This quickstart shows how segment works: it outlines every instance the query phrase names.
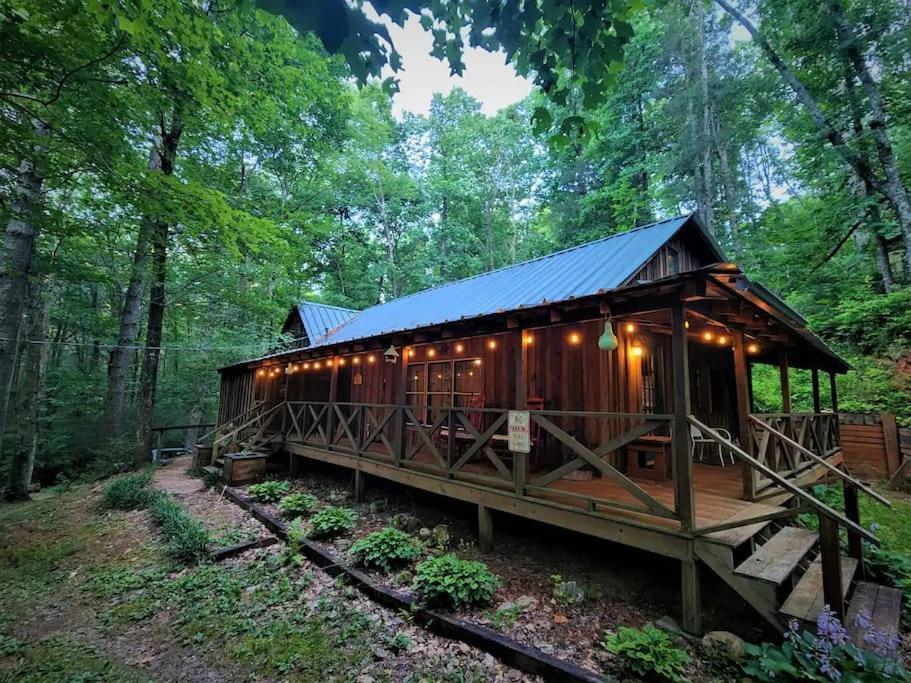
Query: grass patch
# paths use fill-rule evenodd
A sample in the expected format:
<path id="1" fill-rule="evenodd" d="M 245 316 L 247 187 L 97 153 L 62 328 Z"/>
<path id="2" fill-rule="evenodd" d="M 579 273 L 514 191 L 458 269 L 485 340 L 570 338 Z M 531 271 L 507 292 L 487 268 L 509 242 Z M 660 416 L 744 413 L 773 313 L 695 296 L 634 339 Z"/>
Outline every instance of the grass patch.
<path id="1" fill-rule="evenodd" d="M 153 493 L 149 487 L 152 476 L 152 469 L 148 469 L 120 477 L 108 483 L 102 491 L 101 505 L 106 509 L 111 509 L 127 511 L 145 508 L 150 502 Z"/>
<path id="2" fill-rule="evenodd" d="M 9 656 L 7 665 L 0 653 L 0 680 L 21 683 L 46 683 L 50 681 L 65 681 L 71 683 L 133 683 L 152 680 L 148 674 L 121 665 L 112 661 L 92 647 L 67 637 L 54 636 L 34 644 L 22 643 Z"/>
<path id="3" fill-rule="evenodd" d="M 168 546 L 168 552 L 175 559 L 181 562 L 199 562 L 208 558 L 211 544 L 211 540 L 208 532 L 200 522 L 189 515 L 175 498 L 165 493 L 158 493 L 153 498 L 149 508 L 152 518 L 160 528 Z"/>

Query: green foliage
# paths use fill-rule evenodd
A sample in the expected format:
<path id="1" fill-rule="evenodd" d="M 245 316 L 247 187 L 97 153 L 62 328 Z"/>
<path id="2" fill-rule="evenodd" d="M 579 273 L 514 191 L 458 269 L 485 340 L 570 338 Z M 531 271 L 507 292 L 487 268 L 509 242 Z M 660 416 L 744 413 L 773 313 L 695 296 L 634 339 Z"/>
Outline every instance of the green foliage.
<path id="1" fill-rule="evenodd" d="M 166 493 L 158 493 L 152 500 L 149 508 L 153 519 L 160 528 L 163 536 L 167 542 L 169 554 L 176 560 L 189 563 L 200 562 L 208 557 L 211 544 L 211 540 L 209 534 L 203 525 L 188 514 L 176 499 Z"/>
<path id="2" fill-rule="evenodd" d="M 500 630 L 504 628 L 511 628 L 516 622 L 518 618 L 522 613 L 523 609 L 521 605 L 514 603 L 499 606 L 493 613 L 489 612 L 485 614 L 491 625 L 496 630 Z"/>
<path id="3" fill-rule="evenodd" d="M 148 505 L 153 495 L 149 487 L 152 476 L 152 471 L 148 469 L 140 472 L 116 478 L 105 486 L 102 492 L 101 503 L 104 508 L 120 510 L 132 510 L 144 508 Z"/>
<path id="4" fill-rule="evenodd" d="M 406 652 L 411 647 L 411 641 L 406 633 L 399 631 L 389 640 L 388 645 L 391 650 L 396 653 Z"/>
<path id="5" fill-rule="evenodd" d="M 605 649 L 617 659 L 621 667 L 626 671 L 647 679 L 656 677 L 661 680 L 674 681 L 687 681 L 686 668 L 690 661 L 690 657 L 686 651 L 674 644 L 668 634 L 648 623 L 641 629 L 622 627 L 615 633 L 609 633 L 604 636 L 602 643 Z"/>
<path id="6" fill-rule="evenodd" d="M 318 503 L 318 499 L 314 496 L 310 494 L 298 493 L 291 493 L 281 498 L 278 506 L 279 510 L 284 517 L 291 519 L 309 515 L 314 509 Z"/>
<path id="7" fill-rule="evenodd" d="M 869 615 L 859 615 L 868 631 L 866 649 L 862 651 L 853 644 L 839 620 L 829 610 L 824 610 L 817 620 L 816 631 L 801 630 L 796 621 L 791 622 L 783 644 L 779 647 L 768 643 L 747 646 L 748 661 L 743 666 L 744 672 L 757 681 L 816 681 L 824 683 L 835 680 L 850 681 L 883 681 L 888 680 L 909 681 L 909 673 L 902 667 L 898 634 L 883 634 L 870 627 Z"/>
<path id="8" fill-rule="evenodd" d="M 369 569 L 374 569 L 386 573 L 404 566 L 417 557 L 420 551 L 420 547 L 418 543 L 403 531 L 391 527 L 387 527 L 370 534 L 356 542 L 350 549 L 351 554 L 356 557 L 358 562 Z"/>
<path id="9" fill-rule="evenodd" d="M 308 536 L 319 539 L 323 538 L 327 539 L 343 535 L 354 529 L 357 521 L 357 516 L 354 510 L 347 508 L 335 506 L 328 506 L 320 510 L 310 518 L 308 526 Z"/>
<path id="10" fill-rule="evenodd" d="M 277 502 L 289 493 L 290 485 L 287 481 L 272 480 L 252 485 L 248 488 L 248 494 L 254 501 L 261 502 Z"/>
<path id="11" fill-rule="evenodd" d="M 551 576 L 552 588 L 552 594 L 557 603 L 564 606 L 577 606 L 588 600 L 598 600 L 602 595 L 600 589 L 596 586 L 576 580 L 566 580 L 559 574 L 555 574 Z"/>
<path id="12" fill-rule="evenodd" d="M 413 588 L 421 602 L 429 606 L 437 606 L 454 609 L 476 605 L 482 605 L 490 602 L 499 585 L 499 579 L 490 571 L 485 563 L 478 561 L 461 560 L 451 553 L 440 556 L 428 558 L 417 565 Z"/>

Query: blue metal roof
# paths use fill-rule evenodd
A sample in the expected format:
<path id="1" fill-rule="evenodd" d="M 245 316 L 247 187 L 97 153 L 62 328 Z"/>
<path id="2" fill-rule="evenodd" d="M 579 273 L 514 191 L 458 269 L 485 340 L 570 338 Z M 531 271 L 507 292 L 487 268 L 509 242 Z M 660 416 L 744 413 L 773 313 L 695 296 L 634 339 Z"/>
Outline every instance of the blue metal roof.
<path id="1" fill-rule="evenodd" d="M 638 228 L 518 264 L 478 275 L 405 296 L 364 310 L 319 339 L 311 338 L 314 346 L 346 342 L 546 303 L 559 302 L 620 287 L 692 218 L 689 214 Z M 715 247 L 721 261 L 721 251 Z"/>
<path id="2" fill-rule="evenodd" d="M 323 304 L 305 301 L 301 301 L 295 306 L 311 345 L 315 345 L 331 331 L 359 313 L 355 310 Z"/>

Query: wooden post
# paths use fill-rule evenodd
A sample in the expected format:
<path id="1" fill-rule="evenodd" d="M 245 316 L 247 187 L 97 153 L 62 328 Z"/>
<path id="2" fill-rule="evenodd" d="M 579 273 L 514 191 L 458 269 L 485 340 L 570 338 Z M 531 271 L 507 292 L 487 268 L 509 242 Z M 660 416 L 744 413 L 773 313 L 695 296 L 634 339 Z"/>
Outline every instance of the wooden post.
<path id="1" fill-rule="evenodd" d="M 695 635 L 702 635 L 701 588 L 699 578 L 699 568 L 694 556 L 691 560 L 681 560 L 682 612 L 682 627 L 688 633 Z"/>
<path id="2" fill-rule="evenodd" d="M 394 388 L 394 394 L 398 415 L 392 419 L 395 426 L 394 453 L 393 459 L 396 467 L 400 467 L 406 447 L 406 416 L 403 408 L 407 401 L 407 381 L 411 346 L 403 346 L 399 371 L 396 375 L 396 384 Z"/>
<path id="3" fill-rule="evenodd" d="M 367 475 L 358 469 L 354 469 L 354 481 L 353 490 L 354 500 L 357 504 L 363 502 L 364 490 Z"/>
<path id="4" fill-rule="evenodd" d="M 525 410 L 527 407 L 527 397 L 528 393 L 527 384 L 527 362 L 528 350 L 526 340 L 526 331 L 523 329 L 518 331 L 518 336 L 515 346 L 515 396 L 514 405 L 516 410 Z"/>
<path id="5" fill-rule="evenodd" d="M 478 505 L 478 529 L 479 547 L 482 552 L 487 552 L 491 550 L 493 542 L 493 532 L 492 517 L 490 509 L 480 502 Z"/>
<path id="6" fill-rule="evenodd" d="M 838 527 L 837 523 L 826 515 L 819 514 L 819 528 L 820 556 L 822 568 L 824 601 L 840 620 L 844 621 L 845 611 L 843 584 L 842 579 Z"/>
<path id="7" fill-rule="evenodd" d="M 811 369 L 812 394 L 813 400 L 813 412 L 817 414 L 822 413 L 820 395 L 819 372 L 815 367 Z"/>
<path id="8" fill-rule="evenodd" d="M 685 310 L 682 302 L 673 305 L 671 309 L 672 345 L 673 413 L 674 414 L 672 451 L 673 455 L 673 477 L 675 485 L 676 508 L 681 520 L 681 527 L 684 532 L 690 531 L 694 525 L 694 490 L 692 474 L 692 460 L 690 432 L 688 418 L 690 410 L 688 358 L 687 339 L 685 325 Z"/>
<path id="9" fill-rule="evenodd" d="M 337 400 L 338 390 L 338 358 L 333 356 L 330 375 L 329 402 L 327 420 L 327 448 L 331 449 L 335 436 L 336 419 L 335 410 L 335 404 Z"/>
<path id="10" fill-rule="evenodd" d="M 158 430 L 156 436 L 156 457 L 159 462 L 162 458 L 163 440 L 164 430 Z"/>
<path id="11" fill-rule="evenodd" d="M 899 468 L 902 458 L 900 447 L 899 435 L 898 428 L 895 416 L 891 414 L 883 414 L 880 416 L 884 440 L 887 472 L 890 476 Z"/>
<path id="12" fill-rule="evenodd" d="M 513 458 L 515 494 L 520 497 L 525 495 L 525 487 L 527 482 L 528 464 L 528 454 L 524 453 L 513 453 Z"/>
<path id="13" fill-rule="evenodd" d="M 749 418 L 750 408 L 749 383 L 749 368 L 746 356 L 744 333 L 740 330 L 734 330 L 732 333 L 734 345 L 734 363 L 735 385 L 740 445 L 749 455 L 753 452 Z M 745 461 L 741 465 L 742 494 L 745 500 L 751 500 L 755 497 L 756 489 L 756 480 L 755 471 Z"/>
<path id="14" fill-rule="evenodd" d="M 838 403 L 836 381 L 835 371 L 830 371 L 829 374 L 830 384 L 830 388 L 831 404 L 832 412 L 837 414 L 839 411 L 838 407 Z"/>
<path id="15" fill-rule="evenodd" d="M 779 363 L 782 405 L 782 412 L 786 414 L 792 413 L 792 405 L 789 378 L 789 366 L 787 352 L 782 349 L 779 353 Z"/>
<path id="16" fill-rule="evenodd" d="M 846 480 L 842 480 L 843 486 L 844 506 L 845 516 L 851 521 L 860 526 L 860 513 L 857 487 L 852 483 Z M 862 539 L 858 534 L 849 529 L 847 530 L 848 544 L 848 555 L 858 559 L 862 569 Z"/>

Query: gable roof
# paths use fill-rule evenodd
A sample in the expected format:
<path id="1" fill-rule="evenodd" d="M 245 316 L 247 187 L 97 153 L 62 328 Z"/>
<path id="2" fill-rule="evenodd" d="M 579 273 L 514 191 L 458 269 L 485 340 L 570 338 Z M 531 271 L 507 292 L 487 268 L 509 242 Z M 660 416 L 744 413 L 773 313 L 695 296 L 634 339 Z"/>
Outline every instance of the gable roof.
<path id="1" fill-rule="evenodd" d="M 297 313 L 311 346 L 321 342 L 323 338 L 331 331 L 359 313 L 356 310 L 307 301 L 301 301 L 296 304 L 289 316 Z"/>
<path id="2" fill-rule="evenodd" d="M 607 237 L 524 262 L 435 287 L 368 308 L 338 326 L 313 344 L 325 345 L 346 342 L 548 303 L 560 302 L 617 288 L 625 284 L 660 248 L 686 225 L 692 225 L 699 231 L 717 262 L 725 260 L 723 253 L 692 215 L 683 215 Z"/>

